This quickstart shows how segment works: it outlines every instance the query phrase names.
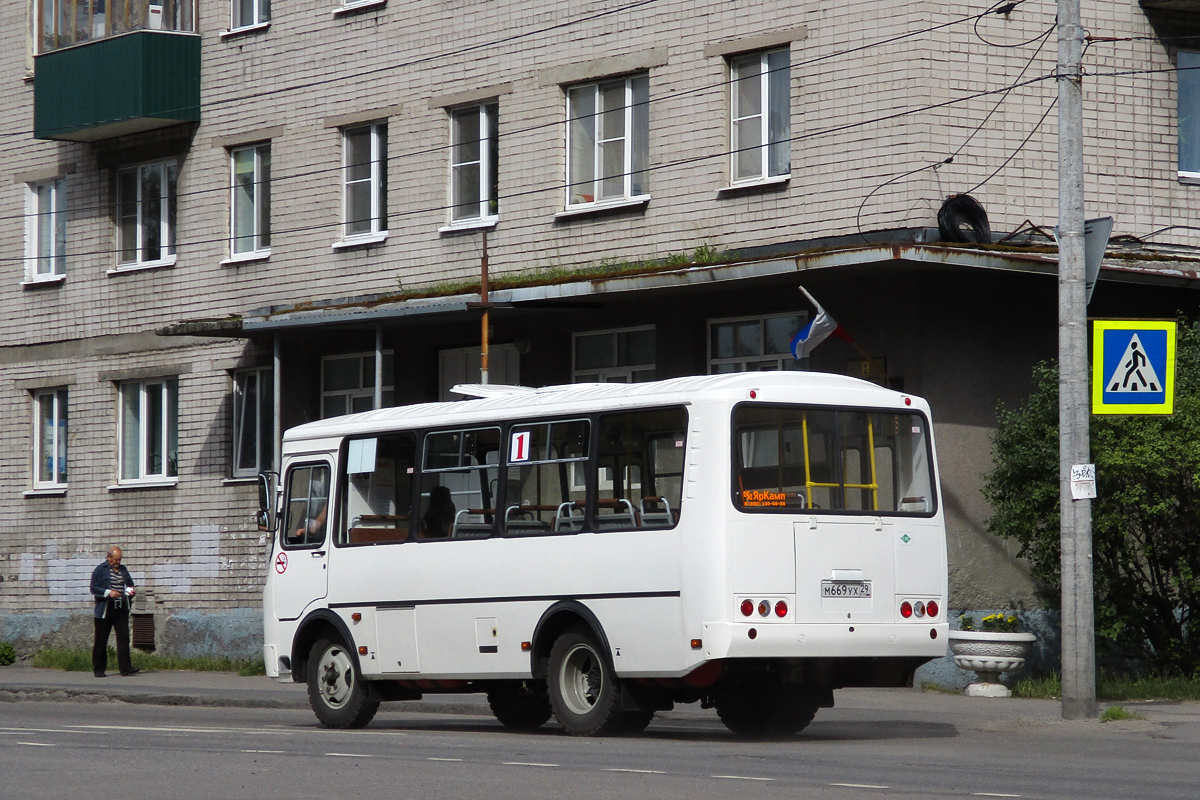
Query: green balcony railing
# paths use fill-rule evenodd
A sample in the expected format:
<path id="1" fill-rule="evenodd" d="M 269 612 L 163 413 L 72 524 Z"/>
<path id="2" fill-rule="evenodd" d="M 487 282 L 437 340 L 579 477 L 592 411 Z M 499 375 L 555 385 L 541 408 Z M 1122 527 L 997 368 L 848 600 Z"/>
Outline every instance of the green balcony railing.
<path id="1" fill-rule="evenodd" d="M 35 58 L 34 97 L 34 138 L 79 141 L 97 141 L 117 136 L 200 120 L 200 35 L 162 30 L 138 30 L 43 53 Z"/>

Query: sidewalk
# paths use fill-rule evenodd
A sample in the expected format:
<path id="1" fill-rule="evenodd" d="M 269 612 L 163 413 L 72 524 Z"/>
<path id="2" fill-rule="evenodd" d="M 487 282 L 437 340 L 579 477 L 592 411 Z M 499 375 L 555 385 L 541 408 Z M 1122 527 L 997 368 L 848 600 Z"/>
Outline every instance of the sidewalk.
<path id="1" fill-rule="evenodd" d="M 1095 720 L 1062 721 L 1060 703 L 1055 700 L 968 698 L 961 695 L 905 689 L 845 689 L 835 692 L 836 708 L 819 712 L 817 720 L 866 722 L 886 720 L 948 725 L 959 729 L 1004 730 L 1066 726 L 1116 732 L 1125 728 L 1151 735 L 1169 729 L 1170 737 L 1200 742 L 1200 702 L 1127 702 L 1118 704 L 1146 719 L 1101 724 Z M 177 671 L 146 671 L 127 678 L 114 674 L 99 680 L 88 673 L 14 665 L 0 668 L 0 703 L 25 701 L 96 702 L 113 701 L 161 705 L 309 709 L 305 685 L 281 682 L 262 676 L 243 677 L 232 673 Z M 448 695 L 430 694 L 424 700 L 384 704 L 385 711 L 419 714 L 450 714 L 491 717 L 486 699 L 482 694 Z M 714 711 L 688 703 L 660 716 L 664 719 L 712 719 L 717 725 Z"/>

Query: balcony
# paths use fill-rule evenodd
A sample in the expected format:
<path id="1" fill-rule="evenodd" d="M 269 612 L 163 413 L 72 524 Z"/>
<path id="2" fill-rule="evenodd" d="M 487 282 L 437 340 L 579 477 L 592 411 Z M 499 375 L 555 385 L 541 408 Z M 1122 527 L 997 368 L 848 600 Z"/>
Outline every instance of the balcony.
<path id="1" fill-rule="evenodd" d="M 1200 0 L 1141 0 L 1141 4 L 1143 8 L 1153 10 L 1183 12 L 1200 12 Z"/>
<path id="2" fill-rule="evenodd" d="M 195 33 L 195 0 L 125 0 L 105 10 L 105 3 L 94 0 L 34 0 L 37 49 L 34 74 L 34 138 L 89 142 L 190 122 L 200 121 L 200 36 Z"/>

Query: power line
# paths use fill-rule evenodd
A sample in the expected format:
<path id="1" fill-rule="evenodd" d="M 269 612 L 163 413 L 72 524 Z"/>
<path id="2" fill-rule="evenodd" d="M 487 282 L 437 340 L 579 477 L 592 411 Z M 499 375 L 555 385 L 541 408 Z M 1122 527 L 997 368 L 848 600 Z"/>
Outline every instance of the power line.
<path id="1" fill-rule="evenodd" d="M 971 100 L 1009 92 L 1014 89 L 1054 79 L 1054 74 L 1024 80 L 1008 86 L 974 93 L 928 105 L 796 135 L 779 141 L 793 143 L 826 136 L 947 107 Z M 648 167 L 637 172 L 652 173 L 730 157 L 738 152 L 758 150 L 761 145 L 751 147 L 683 158 Z M 508 200 L 567 189 L 568 184 L 556 179 L 551 185 L 497 195 L 497 201 Z M 332 222 L 287 229 L 272 229 L 271 236 L 325 229 L 339 228 L 355 220 L 340 220 Z M 441 205 L 388 212 L 389 219 L 450 210 L 454 204 Z M 228 242 L 234 238 L 230 234 L 219 237 L 175 243 L 175 249 Z M 73 257 L 110 255 L 117 252 L 116 247 L 67 255 Z M 0 262 L 8 262 L 36 260 L 36 256 L 0 257 Z M 515 230 L 544 225 L 544 220 L 524 226 L 510 226 Z M 597 207 L 596 211 L 602 211 L 604 207 Z M 134 272 L 136 265 L 128 269 Z M 633 173 L 620 173 L 625 176 Z"/>

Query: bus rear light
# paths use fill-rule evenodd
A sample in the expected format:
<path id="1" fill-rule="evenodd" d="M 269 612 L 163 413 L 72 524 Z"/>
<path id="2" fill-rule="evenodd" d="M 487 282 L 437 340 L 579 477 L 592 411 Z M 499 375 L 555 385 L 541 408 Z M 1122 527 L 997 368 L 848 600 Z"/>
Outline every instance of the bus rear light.
<path id="1" fill-rule="evenodd" d="M 786 617 L 788 612 L 788 604 L 784 601 L 781 600 L 776 603 L 774 608 L 776 616 L 781 617 Z"/>
<path id="2" fill-rule="evenodd" d="M 930 635 L 931 639 L 936 640 L 937 638 L 937 629 L 935 628 L 931 628 L 930 631 Z"/>
<path id="3" fill-rule="evenodd" d="M 908 619 L 913 615 L 913 608 L 911 603 L 906 600 L 901 603 L 900 608 L 900 613 L 903 618 Z"/>
<path id="4" fill-rule="evenodd" d="M 359 655 L 364 656 L 368 654 L 368 648 L 365 646 L 359 646 L 358 651 Z"/>
<path id="5" fill-rule="evenodd" d="M 771 612 L 771 606 L 770 601 L 764 600 L 759 602 L 758 607 L 758 612 L 760 616 L 765 617 L 769 616 Z"/>
<path id="6" fill-rule="evenodd" d="M 931 600 L 926 603 L 926 611 L 930 618 L 935 618 L 938 616 L 939 606 L 937 602 Z"/>
<path id="7" fill-rule="evenodd" d="M 529 641 L 522 641 L 520 647 L 523 652 L 528 652 L 532 650 L 532 643 Z"/>
<path id="8" fill-rule="evenodd" d="M 754 628 L 750 628 L 748 632 L 748 638 L 752 640 L 757 639 L 757 630 Z"/>
<path id="9" fill-rule="evenodd" d="M 914 606 L 914 611 L 915 615 L 918 619 L 924 617 L 926 608 L 924 603 L 920 601 L 917 601 Z"/>
<path id="10" fill-rule="evenodd" d="M 703 643 L 701 639 L 692 639 L 690 642 L 691 649 L 695 650 L 699 650 L 703 648 Z"/>
<path id="11" fill-rule="evenodd" d="M 757 391 L 753 389 L 749 391 L 749 398 L 753 400 L 757 398 Z"/>
<path id="12" fill-rule="evenodd" d="M 355 612 L 350 615 L 353 622 L 360 622 L 362 618 L 362 614 L 359 612 Z"/>
<path id="13" fill-rule="evenodd" d="M 753 601 L 749 599 L 744 599 L 740 605 L 740 609 L 743 616 L 749 616 L 753 613 L 754 605 Z"/>

